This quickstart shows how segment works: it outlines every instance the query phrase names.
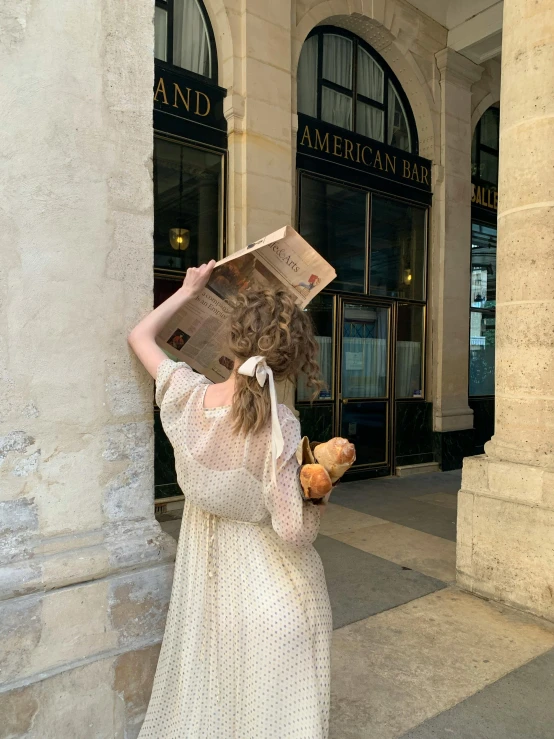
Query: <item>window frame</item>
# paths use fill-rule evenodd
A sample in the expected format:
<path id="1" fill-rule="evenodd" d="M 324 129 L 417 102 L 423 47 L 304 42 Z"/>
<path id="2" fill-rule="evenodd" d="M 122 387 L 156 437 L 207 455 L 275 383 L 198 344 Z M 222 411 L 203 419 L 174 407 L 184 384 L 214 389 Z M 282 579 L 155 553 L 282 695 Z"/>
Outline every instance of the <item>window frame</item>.
<path id="1" fill-rule="evenodd" d="M 482 121 L 484 116 L 491 111 L 494 111 L 494 115 L 497 117 L 498 131 L 500 126 L 500 110 L 498 105 L 494 104 L 485 110 L 477 123 L 473 134 L 472 149 L 472 168 L 475 167 L 475 174 L 472 174 L 472 181 L 476 184 L 482 184 L 498 190 L 498 173 L 499 151 L 499 139 L 496 149 L 486 144 L 482 143 L 481 136 Z M 496 178 L 496 184 L 489 181 L 481 177 L 481 152 L 486 153 L 496 158 L 497 163 Z M 475 160 L 473 160 L 473 144 L 475 141 Z"/>
<path id="2" fill-rule="evenodd" d="M 202 0 L 195 0 L 197 3 L 203 18 L 208 35 L 208 39 L 210 46 L 211 72 L 210 76 L 201 75 L 197 73 L 174 64 L 173 59 L 174 17 L 174 7 L 175 3 L 181 0 L 155 0 L 155 6 L 164 9 L 167 13 L 167 35 L 166 44 L 168 61 L 156 60 L 173 68 L 187 73 L 186 74 L 201 80 L 208 80 L 217 85 L 218 83 L 218 60 L 216 43 L 212 25 L 204 4 Z"/>
<path id="3" fill-rule="evenodd" d="M 352 129 L 344 129 L 359 133 L 356 128 L 358 102 L 368 105 L 383 112 L 383 131 L 385 140 L 388 129 L 388 110 L 389 82 L 391 82 L 403 108 L 411 140 L 411 149 L 408 153 L 419 155 L 419 142 L 416 123 L 410 103 L 398 79 L 392 70 L 382 57 L 367 43 L 354 33 L 338 27 L 327 25 L 315 27 L 306 38 L 304 43 L 314 36 L 318 38 L 316 110 L 318 120 L 323 120 L 321 116 L 322 104 L 322 91 L 324 87 L 349 97 L 352 101 Z M 323 48 L 325 35 L 341 36 L 348 39 L 352 42 L 352 86 L 351 90 L 323 77 Z M 364 50 L 379 66 L 383 72 L 383 103 L 357 92 L 358 64 L 358 47 Z M 385 141 L 381 142 L 388 146 L 393 146 Z"/>

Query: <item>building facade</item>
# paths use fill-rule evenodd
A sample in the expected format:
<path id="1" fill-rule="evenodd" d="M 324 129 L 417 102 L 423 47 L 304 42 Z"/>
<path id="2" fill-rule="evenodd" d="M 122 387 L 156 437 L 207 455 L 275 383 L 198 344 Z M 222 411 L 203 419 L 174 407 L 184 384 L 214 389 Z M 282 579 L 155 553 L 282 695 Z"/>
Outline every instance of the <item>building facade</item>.
<path id="1" fill-rule="evenodd" d="M 0 428 L 2 639 L 0 702 L 5 737 L 82 736 L 135 738 L 146 708 L 171 586 L 174 542 L 159 530 L 153 505 L 179 504 L 170 449 L 161 429 L 150 382 L 126 347 L 126 333 L 146 312 L 174 291 L 189 266 L 225 255 L 290 222 L 337 268 L 337 280 L 311 304 L 326 389 L 312 405 L 303 386 L 281 389 L 310 437 L 349 436 L 358 446 L 357 478 L 461 467 L 465 457 L 459 522 L 458 565 L 461 586 L 552 619 L 553 441 L 551 277 L 552 273 L 551 174 L 547 167 L 554 95 L 548 77 L 553 11 L 522 0 L 492 2 L 443 3 L 436 0 L 165 0 L 82 4 L 15 3 L 1 16 L 4 117 L 2 290 L 1 362 L 5 398 Z M 522 156 L 533 140 L 533 175 Z"/>

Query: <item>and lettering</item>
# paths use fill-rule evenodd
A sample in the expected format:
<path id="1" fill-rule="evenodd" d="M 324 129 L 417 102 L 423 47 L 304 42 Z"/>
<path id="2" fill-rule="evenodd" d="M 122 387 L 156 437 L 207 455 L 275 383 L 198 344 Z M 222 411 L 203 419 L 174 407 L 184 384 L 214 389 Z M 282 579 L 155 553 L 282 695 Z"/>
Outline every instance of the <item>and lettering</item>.
<path id="1" fill-rule="evenodd" d="M 188 87 L 182 88 L 178 83 L 172 82 L 173 89 L 170 92 L 171 98 L 169 99 L 167 86 L 163 77 L 160 77 L 157 84 L 154 95 L 154 102 L 159 104 L 166 105 L 199 117 L 205 117 L 211 112 L 211 102 L 209 97 L 204 92 Z"/>

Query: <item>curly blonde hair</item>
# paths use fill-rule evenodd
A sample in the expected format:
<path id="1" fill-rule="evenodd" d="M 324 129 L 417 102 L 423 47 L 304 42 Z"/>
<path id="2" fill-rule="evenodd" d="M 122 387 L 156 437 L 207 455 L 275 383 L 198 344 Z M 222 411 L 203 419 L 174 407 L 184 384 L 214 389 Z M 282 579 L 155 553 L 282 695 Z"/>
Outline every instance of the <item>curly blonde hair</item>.
<path id="1" fill-rule="evenodd" d="M 296 304 L 292 295 L 284 289 L 272 289 L 252 288 L 238 294 L 233 300 L 229 318 L 229 349 L 240 363 L 255 355 L 264 356 L 268 365 L 272 370 L 276 382 L 287 380 L 296 381 L 298 374 L 303 371 L 307 377 L 307 385 L 314 390 L 314 399 L 325 385 L 320 379 L 320 369 L 317 361 L 318 345 L 314 337 L 313 324 L 309 315 Z M 271 411 L 268 382 L 262 389 L 255 377 L 245 376 L 237 373 L 232 408 L 233 429 L 237 432 L 257 432 L 268 423 Z"/>

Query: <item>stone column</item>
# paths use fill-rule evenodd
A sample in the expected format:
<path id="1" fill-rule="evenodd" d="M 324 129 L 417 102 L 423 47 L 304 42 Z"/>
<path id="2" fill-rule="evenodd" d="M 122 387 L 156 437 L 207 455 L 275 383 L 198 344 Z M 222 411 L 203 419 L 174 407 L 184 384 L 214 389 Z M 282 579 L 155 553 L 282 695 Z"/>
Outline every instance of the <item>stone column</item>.
<path id="1" fill-rule="evenodd" d="M 436 457 L 443 469 L 453 469 L 461 466 L 462 459 L 473 446 L 473 412 L 468 405 L 468 382 L 471 209 L 471 85 L 481 77 L 482 68 L 449 48 L 445 48 L 435 55 L 440 74 L 441 104 L 441 157 L 439 175 L 434 191 L 430 273 L 431 277 L 430 296 L 432 355 L 433 424 Z"/>
<path id="2" fill-rule="evenodd" d="M 7 112 L 2 133 L 0 284 L 0 596 L 0 735 L 17 737 L 135 737 L 144 713 L 163 630 L 172 577 L 174 542 L 161 532 L 153 514 L 153 397 L 151 381 L 130 353 L 125 339 L 130 328 L 152 307 L 153 221 L 151 165 L 152 148 L 153 6 L 150 0 L 126 2 L 39 0 L 33 3 L 12 3 L 1 13 L 0 94 Z"/>
<path id="3" fill-rule="evenodd" d="M 554 620 L 554 170 L 552 164 L 552 143 L 554 139 L 554 90 L 551 77 L 554 66 L 554 6 L 532 0 L 504 0 L 498 227 L 496 349 L 496 428 L 494 437 L 485 447 L 485 455 L 465 459 L 458 517 L 459 530 L 457 552 L 458 582 L 464 588 Z"/>
<path id="4" fill-rule="evenodd" d="M 233 34 L 234 58 L 223 62 L 234 66 L 235 85 L 225 101 L 225 106 L 229 135 L 229 198 L 228 203 L 229 251 L 235 251 L 278 228 L 293 222 L 291 194 L 294 174 L 292 151 L 291 115 L 291 0 L 243 0 L 237 10 L 229 7 L 227 11 Z"/>

